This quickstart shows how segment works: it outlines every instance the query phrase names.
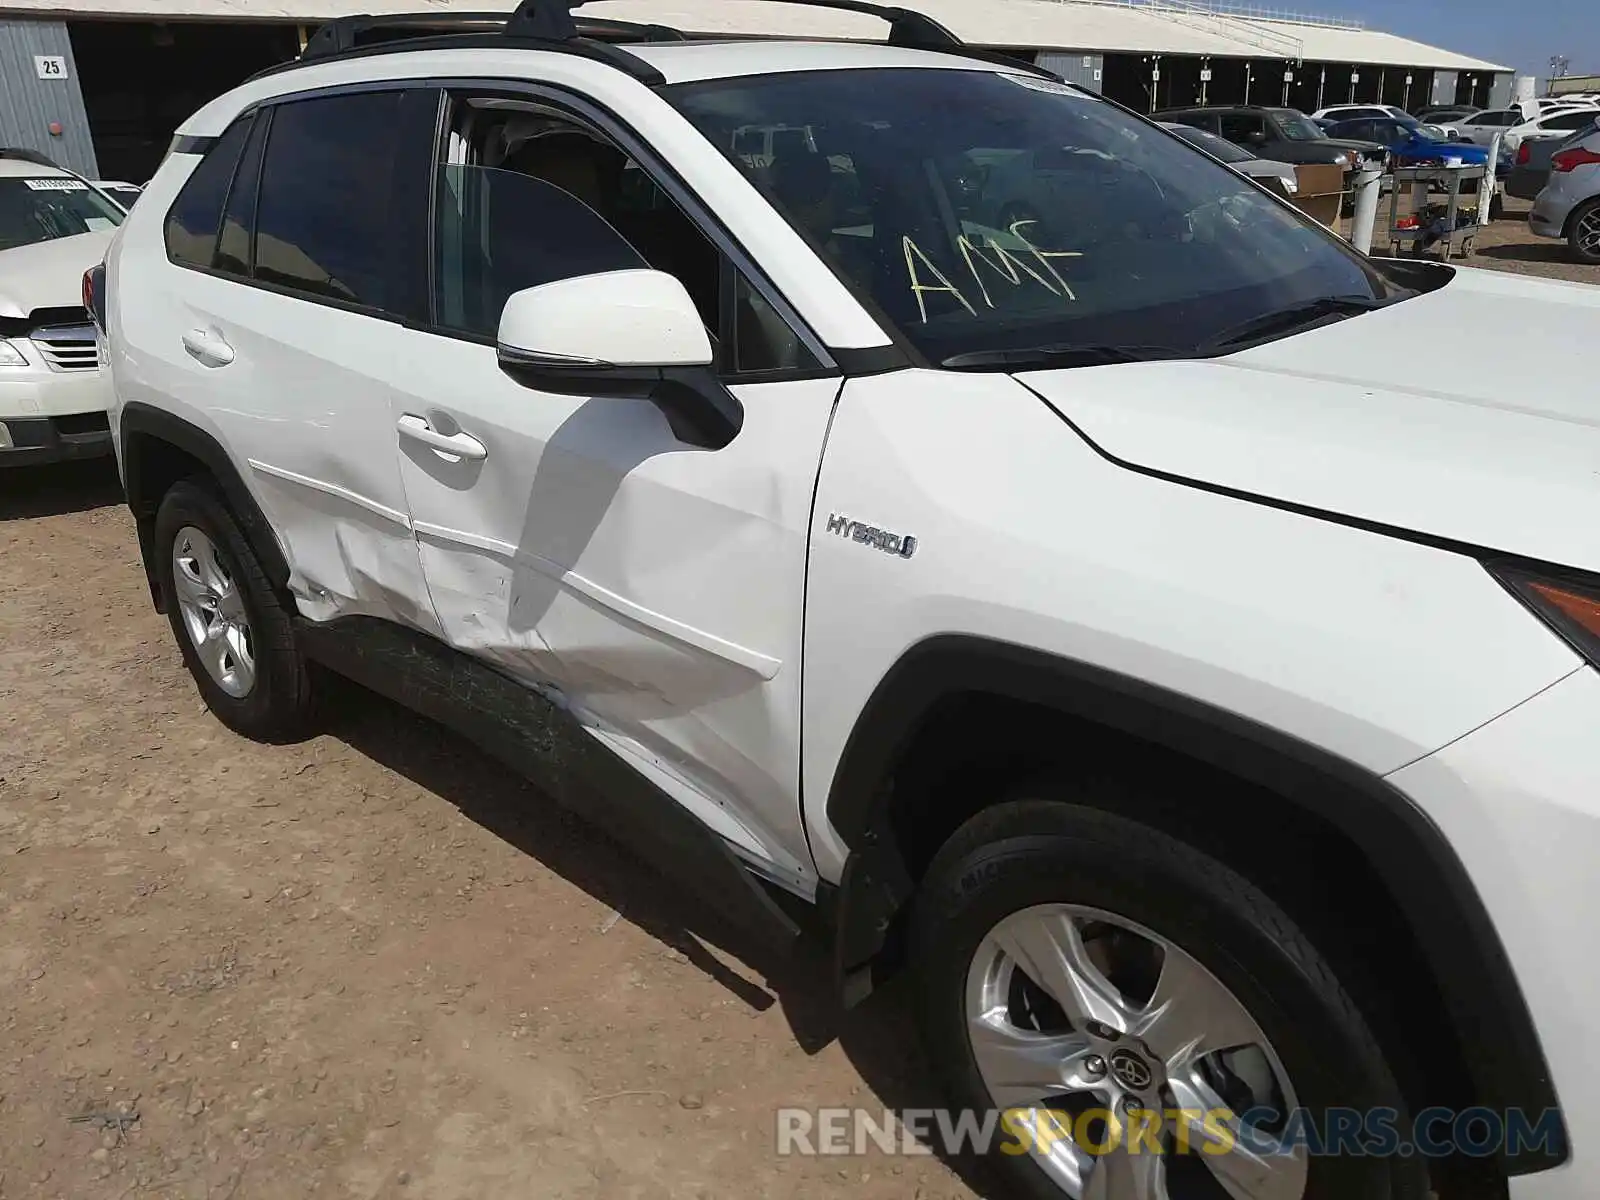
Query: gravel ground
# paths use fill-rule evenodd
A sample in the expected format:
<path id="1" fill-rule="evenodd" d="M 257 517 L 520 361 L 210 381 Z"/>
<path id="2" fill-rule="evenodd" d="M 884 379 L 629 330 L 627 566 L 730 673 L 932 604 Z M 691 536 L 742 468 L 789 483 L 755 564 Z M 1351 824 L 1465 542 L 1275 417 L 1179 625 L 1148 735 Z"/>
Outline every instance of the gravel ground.
<path id="1" fill-rule="evenodd" d="M 131 524 L 109 463 L 0 474 L 0 1145 L 0 1197 L 215 1199 L 426 1196 L 427 1200 L 852 1196 L 852 1200 L 948 1200 L 973 1194 L 947 1166 L 931 1157 L 781 1158 L 774 1153 L 777 1107 L 931 1104 L 902 995 L 882 994 L 846 1019 L 832 1005 L 825 954 L 814 947 L 781 964 L 718 950 L 707 915 L 689 911 L 653 873 L 450 734 L 352 686 L 335 694 L 325 733 L 297 746 L 258 746 L 234 736 L 204 712 L 163 619 L 150 609 Z"/>

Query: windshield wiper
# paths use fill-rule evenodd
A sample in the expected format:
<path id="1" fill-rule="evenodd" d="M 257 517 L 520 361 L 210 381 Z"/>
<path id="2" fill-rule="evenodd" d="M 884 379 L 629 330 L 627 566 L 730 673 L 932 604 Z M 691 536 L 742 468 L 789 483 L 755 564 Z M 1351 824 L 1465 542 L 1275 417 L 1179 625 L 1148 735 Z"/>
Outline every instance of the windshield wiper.
<path id="1" fill-rule="evenodd" d="M 1021 348 L 975 351 L 955 355 L 942 360 L 941 367 L 954 370 L 974 370 L 989 369 L 1020 370 L 1111 364 L 1179 357 L 1182 352 L 1173 348 L 1160 346 L 1076 344 L 1063 343 Z"/>
<path id="2" fill-rule="evenodd" d="M 1384 307 L 1394 299 L 1382 301 L 1360 296 L 1324 296 L 1263 314 L 1225 329 L 1196 346 L 1196 352 L 1202 354 L 1221 348 L 1278 334 L 1286 334 L 1330 316 L 1351 316 Z"/>

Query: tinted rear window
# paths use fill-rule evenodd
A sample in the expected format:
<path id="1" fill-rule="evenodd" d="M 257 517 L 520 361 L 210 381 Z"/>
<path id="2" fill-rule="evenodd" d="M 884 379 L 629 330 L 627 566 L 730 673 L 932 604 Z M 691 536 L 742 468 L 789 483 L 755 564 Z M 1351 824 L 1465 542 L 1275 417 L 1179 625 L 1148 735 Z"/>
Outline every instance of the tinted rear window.
<path id="1" fill-rule="evenodd" d="M 179 264 L 210 269 L 212 264 L 223 208 L 231 182 L 253 121 L 247 114 L 230 126 L 189 176 L 168 214 L 165 231 L 166 247 L 170 259 Z"/>
<path id="2" fill-rule="evenodd" d="M 376 308 L 384 307 L 389 257 L 386 251 L 389 204 L 400 121 L 401 92 L 372 92 L 291 102 L 275 107 L 268 139 L 256 215 L 255 277 L 259 282 L 289 288 L 314 296 Z"/>

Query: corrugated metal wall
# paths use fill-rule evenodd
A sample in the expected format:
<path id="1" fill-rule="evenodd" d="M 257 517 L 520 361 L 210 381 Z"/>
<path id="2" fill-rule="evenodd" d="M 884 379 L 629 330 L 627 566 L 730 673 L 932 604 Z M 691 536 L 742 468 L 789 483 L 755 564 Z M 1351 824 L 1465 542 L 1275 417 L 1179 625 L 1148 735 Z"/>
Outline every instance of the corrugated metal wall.
<path id="1" fill-rule="evenodd" d="M 16 146 L 39 150 L 63 166 L 94 179 L 98 174 L 94 150 L 68 33 L 63 22 L 43 20 L 0 20 L 0 146 Z M 35 60 L 38 55 L 65 58 L 67 75 L 66 79 L 40 79 Z M 62 125 L 61 137 L 52 136 L 48 128 L 53 121 Z"/>
<path id="2" fill-rule="evenodd" d="M 1450 71 L 1435 71 L 1433 81 L 1431 103 L 1438 105 L 1450 105 L 1455 103 L 1458 80 L 1458 73 Z"/>
<path id="3" fill-rule="evenodd" d="M 1036 64 L 1053 72 L 1068 81 L 1098 93 L 1102 91 L 1103 68 L 1103 56 L 1098 54 L 1039 53 Z"/>
<path id="4" fill-rule="evenodd" d="M 1510 73 L 1498 73 L 1493 78 L 1493 82 L 1490 89 L 1487 107 L 1493 109 L 1508 107 L 1511 103 L 1516 79 L 1515 75 Z"/>

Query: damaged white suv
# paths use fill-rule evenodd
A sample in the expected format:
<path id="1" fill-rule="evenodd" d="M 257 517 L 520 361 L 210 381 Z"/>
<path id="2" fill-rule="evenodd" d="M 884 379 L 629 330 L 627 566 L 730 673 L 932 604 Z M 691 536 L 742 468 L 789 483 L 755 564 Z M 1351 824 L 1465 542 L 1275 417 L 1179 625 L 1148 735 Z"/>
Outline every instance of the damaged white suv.
<path id="1" fill-rule="evenodd" d="M 212 710 L 242 734 L 283 739 L 309 727 L 319 662 L 450 724 L 646 853 L 745 931 L 792 935 L 773 888 L 813 903 L 832 929 L 846 998 L 906 969 L 953 1109 L 1006 1110 L 1005 1141 L 985 1158 L 1013 1195 L 1166 1200 L 1592 1195 L 1600 1145 L 1581 1120 L 1600 1105 L 1600 909 L 1589 892 L 1600 850 L 1600 451 L 1594 397 L 1577 385 L 1572 350 L 1600 331 L 1600 290 L 1360 255 L 1275 197 L 1145 119 L 1018 62 L 983 57 L 922 16 L 889 9 L 893 44 L 686 41 L 659 27 L 575 22 L 560 3 L 527 3 L 511 18 L 348 20 L 325 26 L 302 60 L 253 80 L 193 116 L 90 283 L 115 383 L 114 436 L 153 594 Z M 1519 352 L 1417 356 L 1430 333 L 1514 326 Z"/>

